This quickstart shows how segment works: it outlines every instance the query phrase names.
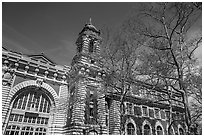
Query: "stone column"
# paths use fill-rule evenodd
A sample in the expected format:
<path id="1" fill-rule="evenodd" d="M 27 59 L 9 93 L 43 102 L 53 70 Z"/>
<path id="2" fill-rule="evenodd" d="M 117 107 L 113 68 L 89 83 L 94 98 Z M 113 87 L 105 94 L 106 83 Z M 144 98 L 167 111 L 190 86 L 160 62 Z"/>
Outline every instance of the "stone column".
<path id="1" fill-rule="evenodd" d="M 72 117 L 72 122 L 70 123 L 74 124 L 75 128 L 74 126 L 74 132 L 71 134 L 82 134 L 83 131 L 82 130 L 80 126 L 80 125 L 84 125 L 85 117 L 85 107 L 86 103 L 85 105 L 86 97 L 86 81 L 82 80 L 79 80 L 79 81 L 76 86 L 75 97 L 74 101 Z"/>
<path id="2" fill-rule="evenodd" d="M 55 120 L 56 106 L 55 107 L 53 103 L 51 104 L 50 113 L 48 125 L 48 133 L 47 131 L 48 135 L 56 134 L 55 133 L 55 124 L 54 126 Z"/>
<path id="3" fill-rule="evenodd" d="M 116 135 L 120 134 L 120 102 L 115 100 L 112 100 L 110 107 L 109 119 L 110 129 L 110 134 Z"/>
<path id="4" fill-rule="evenodd" d="M 9 110 L 12 96 L 9 95 L 14 82 L 15 76 L 9 72 L 6 72 L 3 77 L 2 80 L 2 134 L 4 133 L 8 120 L 7 120 L 9 116 Z"/>
<path id="5" fill-rule="evenodd" d="M 98 97 L 97 101 L 98 109 L 98 123 L 101 129 L 99 129 L 102 135 L 103 134 L 107 134 L 106 119 L 106 112 L 105 103 L 105 99 L 104 94 L 100 92 L 100 88 L 98 91 Z"/>

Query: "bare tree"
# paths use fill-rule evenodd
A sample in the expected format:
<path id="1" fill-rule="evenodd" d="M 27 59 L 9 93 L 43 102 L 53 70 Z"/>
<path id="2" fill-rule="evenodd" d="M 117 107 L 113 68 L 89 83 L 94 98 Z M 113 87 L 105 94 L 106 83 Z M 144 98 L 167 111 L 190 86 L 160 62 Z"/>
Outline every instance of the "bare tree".
<path id="1" fill-rule="evenodd" d="M 122 122 L 124 114 L 124 101 L 127 94 L 129 90 L 128 91 L 130 84 L 129 86 L 128 81 L 132 78 L 133 80 L 134 72 L 137 62 L 137 48 L 141 47 L 142 39 L 136 39 L 136 37 L 132 35 L 128 29 L 130 29 L 126 26 L 122 26 L 122 27 L 115 32 L 114 32 L 108 28 L 107 27 L 104 31 L 103 29 L 103 35 L 104 41 L 102 49 L 102 54 L 104 63 L 104 67 L 107 68 L 108 73 L 109 73 L 107 78 L 106 81 L 107 86 L 111 87 L 114 91 L 114 93 L 118 93 L 116 94 L 120 96 L 119 103 L 120 101 L 120 130 L 120 134 L 124 134 L 123 124 Z"/>
<path id="2" fill-rule="evenodd" d="M 136 33 L 146 37 L 146 41 L 144 45 L 143 49 L 140 53 L 139 59 L 140 63 L 135 71 L 137 76 L 141 75 L 145 81 L 158 87 L 163 88 L 167 90 L 173 90 L 183 94 L 184 105 L 185 111 L 185 121 L 189 130 L 191 123 L 191 117 L 190 115 L 188 97 L 189 99 L 188 88 L 190 87 L 185 84 L 185 80 L 189 73 L 188 68 L 191 67 L 195 68 L 197 64 L 197 60 L 194 55 L 195 50 L 198 48 L 202 40 L 202 36 L 198 35 L 192 38 L 187 37 L 191 34 L 191 29 L 193 25 L 201 14 L 201 11 L 197 8 L 191 3 L 149 3 L 145 4 L 141 4 L 141 9 L 136 11 L 138 12 L 136 17 L 130 18 L 127 22 L 127 24 L 131 24 L 132 30 Z"/>
<path id="3" fill-rule="evenodd" d="M 187 87 L 189 99 L 190 101 L 189 100 L 191 115 L 191 125 L 192 123 L 191 129 L 190 129 L 192 133 L 197 134 L 201 134 L 202 132 L 202 73 L 202 68 L 194 68 L 194 70 L 191 69 L 193 68 L 189 68 L 190 70 L 188 71 L 190 71 L 185 79 L 185 83 Z"/>

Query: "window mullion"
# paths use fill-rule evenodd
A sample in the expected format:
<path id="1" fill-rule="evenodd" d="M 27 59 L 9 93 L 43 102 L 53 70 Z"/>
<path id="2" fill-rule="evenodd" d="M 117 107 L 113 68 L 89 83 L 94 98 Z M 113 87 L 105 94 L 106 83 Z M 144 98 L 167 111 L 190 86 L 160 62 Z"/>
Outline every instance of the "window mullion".
<path id="1" fill-rule="evenodd" d="M 27 98 L 26 107 L 25 108 L 27 109 L 30 96 L 30 93 L 29 93 Z"/>
<path id="2" fill-rule="evenodd" d="M 24 108 L 23 107 L 24 102 L 25 98 L 25 96 L 24 94 L 22 101 L 22 103 L 20 109 Z"/>
<path id="3" fill-rule="evenodd" d="M 41 103 L 42 97 L 42 96 L 41 94 L 39 103 L 38 108 L 38 113 L 40 110 Z"/>

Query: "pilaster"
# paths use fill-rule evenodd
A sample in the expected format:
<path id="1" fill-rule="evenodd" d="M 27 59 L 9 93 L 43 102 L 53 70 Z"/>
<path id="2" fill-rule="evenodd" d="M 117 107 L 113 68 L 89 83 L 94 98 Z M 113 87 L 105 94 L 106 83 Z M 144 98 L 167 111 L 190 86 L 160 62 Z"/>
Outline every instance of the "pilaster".
<path id="1" fill-rule="evenodd" d="M 72 120 L 71 124 L 81 126 L 79 125 L 84 125 L 85 117 L 84 118 L 85 114 L 85 109 L 86 93 L 86 81 L 82 79 L 83 80 L 79 80 L 79 81 L 76 85 L 75 97 L 73 107 Z M 79 132 L 82 132 L 82 130 L 79 130 Z M 77 126 L 74 127 L 77 128 Z"/>
<path id="2" fill-rule="evenodd" d="M 120 134 L 120 102 L 115 100 L 112 100 L 110 107 L 109 119 L 110 127 L 110 134 L 116 135 Z"/>
<path id="3" fill-rule="evenodd" d="M 15 80 L 15 74 L 14 76 L 13 71 L 8 69 L 9 70 L 4 70 L 4 72 L 2 80 L 2 134 L 4 133 L 7 123 L 8 119 L 7 121 L 9 114 L 8 116 L 9 110 L 11 103 L 12 96 L 10 94 L 11 89 L 13 86 L 13 84 Z"/>
<path id="4" fill-rule="evenodd" d="M 100 91 L 104 89 L 99 89 L 98 92 L 98 97 L 97 101 L 98 109 L 98 123 L 101 127 L 102 125 L 102 132 L 101 130 L 102 134 L 107 134 L 106 119 L 106 113 L 105 102 L 105 98 L 103 92 Z"/>

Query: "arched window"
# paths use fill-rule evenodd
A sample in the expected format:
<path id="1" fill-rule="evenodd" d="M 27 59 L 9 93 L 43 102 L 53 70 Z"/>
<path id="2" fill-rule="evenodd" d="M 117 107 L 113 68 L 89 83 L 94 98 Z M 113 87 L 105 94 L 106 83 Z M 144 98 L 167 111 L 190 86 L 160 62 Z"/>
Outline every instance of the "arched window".
<path id="1" fill-rule="evenodd" d="M 133 124 L 132 123 L 128 123 L 127 126 L 127 134 L 130 135 L 134 135 L 135 133 L 135 128 Z"/>
<path id="2" fill-rule="evenodd" d="M 157 126 L 156 131 L 158 136 L 159 135 L 163 135 L 163 131 L 161 126 Z"/>
<path id="3" fill-rule="evenodd" d="M 12 134 L 29 135 L 33 135 L 35 131 L 39 131 L 37 130 L 41 131 L 36 133 L 42 134 L 46 134 L 46 130 L 48 127 L 49 116 L 51 104 L 50 100 L 48 96 L 44 91 L 40 89 L 36 89 L 35 87 L 27 87 L 20 92 L 14 101 L 9 118 L 8 126 L 6 129 L 5 134 Z M 45 127 L 44 128 L 42 132 L 41 129 L 37 129 L 40 125 L 41 126 Z M 14 126 L 19 124 L 19 127 Z M 32 127 L 29 126 L 32 124 Z"/>
<path id="4" fill-rule="evenodd" d="M 150 126 L 147 124 L 145 124 L 144 127 L 144 135 L 151 135 Z"/>
<path id="5" fill-rule="evenodd" d="M 95 130 L 90 130 L 88 134 L 89 135 L 98 135 L 97 131 Z"/>
<path id="6" fill-rule="evenodd" d="M 179 128 L 179 135 L 184 135 L 184 132 L 182 128 Z"/>
<path id="7" fill-rule="evenodd" d="M 25 92 L 20 95 L 19 96 L 15 101 L 13 107 L 13 109 L 20 109 L 25 110 L 36 111 L 40 112 L 49 113 L 50 109 L 50 102 L 46 95 L 41 93 L 40 91 L 38 92 Z"/>
<path id="8" fill-rule="evenodd" d="M 174 135 L 175 134 L 174 131 L 173 127 L 171 126 L 169 130 L 169 126 L 167 126 L 167 134 L 170 135 Z"/>

